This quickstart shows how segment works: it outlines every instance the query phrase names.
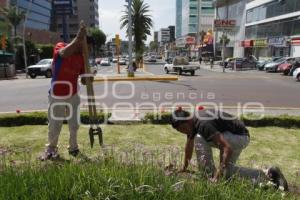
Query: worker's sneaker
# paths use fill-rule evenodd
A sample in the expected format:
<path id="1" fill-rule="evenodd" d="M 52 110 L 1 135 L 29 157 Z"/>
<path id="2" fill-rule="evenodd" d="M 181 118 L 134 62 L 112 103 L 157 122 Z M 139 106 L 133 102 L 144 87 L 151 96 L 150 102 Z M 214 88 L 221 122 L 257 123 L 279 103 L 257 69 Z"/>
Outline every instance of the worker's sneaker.
<path id="1" fill-rule="evenodd" d="M 43 161 L 50 160 L 55 160 L 59 158 L 60 157 L 58 153 L 57 148 L 53 149 L 47 149 L 39 158 L 39 160 Z"/>
<path id="2" fill-rule="evenodd" d="M 69 155 L 74 156 L 72 157 L 77 157 L 80 152 L 79 149 L 74 150 L 70 151 L 69 150 Z"/>
<path id="3" fill-rule="evenodd" d="M 288 191 L 288 184 L 284 176 L 281 171 L 278 167 L 270 167 L 270 168 L 266 170 L 266 175 L 270 180 L 273 186 L 277 189 L 284 191 Z"/>

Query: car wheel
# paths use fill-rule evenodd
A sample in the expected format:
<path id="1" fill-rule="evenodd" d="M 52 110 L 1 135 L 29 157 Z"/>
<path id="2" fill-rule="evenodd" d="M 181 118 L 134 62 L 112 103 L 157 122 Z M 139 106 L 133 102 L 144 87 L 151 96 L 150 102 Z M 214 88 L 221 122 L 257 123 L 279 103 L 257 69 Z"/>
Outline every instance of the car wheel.
<path id="1" fill-rule="evenodd" d="M 283 74 L 286 76 L 288 75 L 290 70 L 284 70 Z"/>
<path id="2" fill-rule="evenodd" d="M 300 74 L 298 74 L 297 78 L 297 82 L 298 80 L 300 83 Z"/>
<path id="3" fill-rule="evenodd" d="M 177 72 L 178 75 L 182 75 L 182 69 L 180 67 Z"/>
<path id="4" fill-rule="evenodd" d="M 193 76 L 195 75 L 195 71 L 192 71 L 190 72 L 192 77 Z"/>
<path id="5" fill-rule="evenodd" d="M 45 77 L 47 78 L 51 78 L 52 77 L 52 73 L 51 70 L 47 70 L 46 73 Z"/>
<path id="6" fill-rule="evenodd" d="M 32 73 L 28 75 L 33 79 L 35 79 L 37 75 Z"/>
<path id="7" fill-rule="evenodd" d="M 169 71 L 165 66 L 164 70 L 167 75 L 169 72 Z"/>

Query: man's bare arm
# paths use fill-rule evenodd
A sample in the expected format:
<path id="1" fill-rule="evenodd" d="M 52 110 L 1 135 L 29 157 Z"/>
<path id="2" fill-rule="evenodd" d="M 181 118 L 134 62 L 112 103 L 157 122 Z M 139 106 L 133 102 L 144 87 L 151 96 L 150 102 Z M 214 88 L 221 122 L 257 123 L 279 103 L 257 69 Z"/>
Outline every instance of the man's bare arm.
<path id="1" fill-rule="evenodd" d="M 223 134 L 219 133 L 212 138 L 214 143 L 220 150 L 220 165 L 219 170 L 215 173 L 215 177 L 214 178 L 216 179 L 221 178 L 219 177 L 223 175 L 223 172 L 228 165 L 232 154 L 232 149 L 230 145 L 226 139 L 224 138 Z"/>
<path id="2" fill-rule="evenodd" d="M 185 152 L 184 163 L 183 170 L 181 171 L 186 171 L 186 169 L 187 169 L 193 154 L 194 144 L 194 139 L 189 139 L 188 137 L 186 143 L 185 148 Z"/>

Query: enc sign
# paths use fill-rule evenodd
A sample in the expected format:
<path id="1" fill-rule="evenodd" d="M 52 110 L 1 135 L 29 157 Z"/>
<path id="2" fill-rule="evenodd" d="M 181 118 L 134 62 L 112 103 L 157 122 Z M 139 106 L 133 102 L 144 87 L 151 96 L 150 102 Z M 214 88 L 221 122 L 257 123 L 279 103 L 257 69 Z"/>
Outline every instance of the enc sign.
<path id="1" fill-rule="evenodd" d="M 215 19 L 214 22 L 214 29 L 217 31 L 228 30 L 232 30 L 236 28 L 236 20 L 228 19 Z"/>

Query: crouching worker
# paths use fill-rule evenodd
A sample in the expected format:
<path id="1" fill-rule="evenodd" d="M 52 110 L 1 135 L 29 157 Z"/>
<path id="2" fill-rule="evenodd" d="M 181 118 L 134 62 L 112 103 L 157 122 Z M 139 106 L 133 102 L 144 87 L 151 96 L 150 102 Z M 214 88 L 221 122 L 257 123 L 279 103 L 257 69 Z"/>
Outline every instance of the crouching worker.
<path id="1" fill-rule="evenodd" d="M 77 142 L 77 134 L 79 127 L 80 98 L 78 94 L 78 80 L 79 76 L 85 73 L 84 66 L 84 59 L 82 53 L 83 46 L 82 45 L 86 36 L 86 28 L 82 22 L 80 29 L 75 39 L 70 44 L 66 44 L 61 42 L 55 46 L 54 51 L 52 70 L 53 74 L 48 99 L 49 103 L 48 112 L 48 119 L 49 123 L 48 128 L 48 142 L 44 154 L 40 156 L 40 160 L 54 159 L 59 157 L 57 145 L 64 118 L 68 121 L 69 130 L 70 134 L 68 151 L 70 155 L 75 157 L 80 153 Z M 93 77 L 83 77 L 81 80 L 82 84 L 85 84 L 88 78 L 92 81 Z M 87 37 L 88 44 L 92 42 L 91 38 Z"/>
<path id="2" fill-rule="evenodd" d="M 250 137 L 249 132 L 242 121 L 239 120 L 227 113 L 216 110 L 201 110 L 197 111 L 192 115 L 188 112 L 179 108 L 173 112 L 171 122 L 173 128 L 182 133 L 187 135 L 187 139 L 185 149 L 185 155 L 183 172 L 187 170 L 190 161 L 192 157 L 194 146 L 195 150 L 199 169 L 204 171 L 206 175 L 212 182 L 216 182 L 223 177 L 227 179 L 235 175 L 252 180 L 255 184 L 271 183 L 275 188 L 287 191 L 288 189 L 288 183 L 278 167 L 272 167 L 265 171 L 261 170 L 245 168 L 237 166 L 236 163 L 241 153 L 248 145 L 250 141 Z M 220 150 L 220 163 L 218 168 L 215 167 L 213 157 L 212 148 L 216 148 Z"/>

